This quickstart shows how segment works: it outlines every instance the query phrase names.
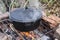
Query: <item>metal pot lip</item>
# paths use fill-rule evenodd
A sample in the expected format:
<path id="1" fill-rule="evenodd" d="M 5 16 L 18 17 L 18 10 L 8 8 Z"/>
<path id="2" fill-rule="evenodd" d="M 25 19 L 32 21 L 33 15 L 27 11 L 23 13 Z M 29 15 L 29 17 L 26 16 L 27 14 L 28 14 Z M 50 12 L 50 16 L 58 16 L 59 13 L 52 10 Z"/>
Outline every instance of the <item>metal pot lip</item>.
<path id="1" fill-rule="evenodd" d="M 36 23 L 36 22 L 41 20 L 42 19 L 37 19 L 39 20 L 28 22 L 23 22 L 13 21 L 11 22 L 20 23 L 25 24 L 25 23 L 29 24 L 27 23 Z"/>
<path id="2" fill-rule="evenodd" d="M 17 8 L 16 10 L 10 12 L 10 14 L 9 17 L 12 21 L 16 21 L 16 22 L 32 22 L 42 18 L 42 12 L 40 12 L 39 10 L 35 10 L 33 8 L 29 8 L 27 11 L 30 11 L 31 12 L 31 11 L 34 11 L 33 13 L 35 13 L 35 14 L 32 14 L 32 17 L 31 17 L 32 19 L 30 19 L 28 18 L 31 14 L 26 15 L 26 18 L 28 18 L 28 19 L 22 19 L 20 18 L 22 14 L 23 15 L 22 17 L 25 16 L 25 15 L 23 11 L 25 11 L 25 9 L 24 8 Z M 33 17 L 34 15 L 37 16 L 36 18 L 34 19 L 34 17 Z M 21 14 L 21 15 L 18 15 L 18 14 Z M 18 14 L 16 12 L 18 12 Z M 24 15 L 23 14 L 24 14 Z M 28 15 L 29 15 L 29 16 Z M 37 15 L 38 15 L 38 16 Z M 19 17 L 20 16 L 20 17 Z M 28 16 L 28 17 L 27 16 Z M 19 18 L 18 17 L 19 17 Z M 32 17 L 33 17 L 33 18 Z"/>
<path id="3" fill-rule="evenodd" d="M 27 23 L 35 22 L 39 20 L 40 20 L 42 19 L 38 19 L 34 21 L 22 21 L 14 19 L 15 20 L 10 19 L 12 23 L 13 22 L 16 22 Z"/>

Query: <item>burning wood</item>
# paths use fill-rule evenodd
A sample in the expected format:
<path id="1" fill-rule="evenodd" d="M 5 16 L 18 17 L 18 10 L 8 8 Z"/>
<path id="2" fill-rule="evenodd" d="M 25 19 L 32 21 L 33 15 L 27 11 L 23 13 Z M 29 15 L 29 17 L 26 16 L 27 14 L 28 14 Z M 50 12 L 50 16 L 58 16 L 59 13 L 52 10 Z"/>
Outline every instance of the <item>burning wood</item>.
<path id="1" fill-rule="evenodd" d="M 20 40 L 35 40 L 36 39 L 36 40 L 39 39 L 40 40 L 41 38 L 40 36 L 41 36 L 41 34 L 40 31 L 37 29 L 38 30 L 30 31 L 30 32 L 19 32 L 17 30 L 13 28 L 13 26 L 11 26 L 13 28 L 13 30 L 10 27 L 9 25 L 11 25 L 11 23 L 8 22 L 6 19 L 5 21 L 1 21 L 0 23 L 3 22 L 2 24 L 0 24 L 0 26 L 2 26 L 3 28 L 0 29 L 3 31 L 3 33 L 10 35 L 12 39 L 16 39 L 17 40 L 18 37 Z M 7 24 L 5 25 L 5 24 Z M 6 27 L 6 28 L 5 28 Z M 16 31 L 15 30 L 16 30 Z M 17 32 L 16 31 L 17 31 Z"/>
<path id="2" fill-rule="evenodd" d="M 35 37 L 34 33 L 26 32 L 21 32 L 23 36 L 25 35 L 27 37 L 34 38 Z"/>

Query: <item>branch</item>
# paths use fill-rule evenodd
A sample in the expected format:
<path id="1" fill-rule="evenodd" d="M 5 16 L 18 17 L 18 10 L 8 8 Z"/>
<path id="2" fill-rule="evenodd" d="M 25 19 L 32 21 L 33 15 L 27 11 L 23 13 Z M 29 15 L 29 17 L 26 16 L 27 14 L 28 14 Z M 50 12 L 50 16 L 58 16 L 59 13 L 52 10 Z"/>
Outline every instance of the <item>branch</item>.
<path id="1" fill-rule="evenodd" d="M 0 19 L 3 19 L 8 17 L 9 16 L 9 12 L 5 12 L 7 13 L 1 13 L 0 15 Z"/>

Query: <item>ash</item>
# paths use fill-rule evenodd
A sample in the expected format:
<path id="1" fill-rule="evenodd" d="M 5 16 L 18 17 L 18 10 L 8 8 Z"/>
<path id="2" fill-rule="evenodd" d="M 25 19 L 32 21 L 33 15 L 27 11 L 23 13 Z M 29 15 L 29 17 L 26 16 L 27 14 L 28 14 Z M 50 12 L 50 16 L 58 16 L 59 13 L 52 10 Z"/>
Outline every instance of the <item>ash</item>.
<path id="1" fill-rule="evenodd" d="M 53 33 L 51 33 L 51 30 L 48 31 L 47 29 L 40 28 L 40 27 L 35 30 L 32 31 L 29 31 L 29 32 L 19 32 L 19 31 L 17 31 L 17 30 L 15 31 L 14 29 L 13 26 L 9 19 L 5 19 L 5 20 L 0 21 L 0 33 L 2 33 L 5 34 L 7 36 L 8 40 L 54 40 L 53 37 L 51 38 L 50 32 L 51 34 L 53 34 Z M 10 26 L 12 26 L 10 27 Z M 11 28 L 12 27 L 12 28 Z M 17 31 L 17 32 L 16 31 Z M 52 35 L 53 36 L 53 35 Z M 5 39 L 4 39 L 5 40 Z"/>

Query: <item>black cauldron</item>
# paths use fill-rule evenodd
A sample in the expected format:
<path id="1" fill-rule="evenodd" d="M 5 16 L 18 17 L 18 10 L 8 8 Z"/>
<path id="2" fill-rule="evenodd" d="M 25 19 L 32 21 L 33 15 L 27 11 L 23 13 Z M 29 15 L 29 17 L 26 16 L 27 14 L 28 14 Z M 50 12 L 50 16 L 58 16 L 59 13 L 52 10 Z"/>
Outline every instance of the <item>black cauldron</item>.
<path id="1" fill-rule="evenodd" d="M 15 10 L 10 12 L 10 16 L 9 17 L 13 24 L 16 30 L 17 29 L 19 31 L 25 31 L 23 32 L 30 31 L 31 31 L 39 27 L 40 22 L 42 15 L 41 11 L 40 11 L 36 9 L 30 8 L 26 9 L 22 8 L 18 8 Z"/>

